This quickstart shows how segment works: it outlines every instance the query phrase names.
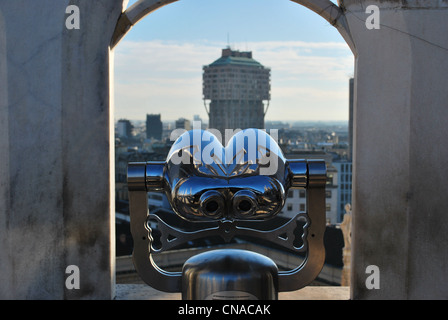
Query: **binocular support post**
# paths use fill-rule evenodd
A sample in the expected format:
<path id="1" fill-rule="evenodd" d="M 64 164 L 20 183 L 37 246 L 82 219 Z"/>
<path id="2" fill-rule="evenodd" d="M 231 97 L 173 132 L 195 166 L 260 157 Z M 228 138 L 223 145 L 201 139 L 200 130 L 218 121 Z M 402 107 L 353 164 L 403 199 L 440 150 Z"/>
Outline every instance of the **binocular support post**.
<path id="1" fill-rule="evenodd" d="M 306 286 L 316 278 L 322 269 L 325 261 L 325 250 L 323 240 L 325 230 L 326 208 L 325 198 L 326 174 L 326 166 L 324 161 L 316 160 L 307 160 L 308 171 L 307 174 L 308 181 L 306 189 L 307 201 L 307 214 L 310 221 L 306 235 L 306 239 L 308 246 L 306 259 L 302 265 L 293 270 L 285 272 L 279 272 L 279 291 L 294 291 Z"/>
<path id="2" fill-rule="evenodd" d="M 134 244 L 133 256 L 133 262 L 137 272 L 145 283 L 158 290 L 168 292 L 180 292 L 182 276 L 180 272 L 167 272 L 157 266 L 153 259 L 151 249 L 153 240 L 151 233 L 147 226 L 148 212 L 148 199 L 146 183 L 146 163 L 132 163 L 128 165 L 128 178 L 129 204 L 131 219 L 130 226 Z"/>

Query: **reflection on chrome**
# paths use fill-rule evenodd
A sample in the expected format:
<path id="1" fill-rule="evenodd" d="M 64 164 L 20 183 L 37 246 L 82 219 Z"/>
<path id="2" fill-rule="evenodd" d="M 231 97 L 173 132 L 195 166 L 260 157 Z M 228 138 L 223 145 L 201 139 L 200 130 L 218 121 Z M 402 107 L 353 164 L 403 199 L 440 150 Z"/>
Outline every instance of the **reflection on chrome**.
<path id="1" fill-rule="evenodd" d="M 163 189 L 171 203 L 172 208 L 180 217 L 192 221 L 215 219 L 242 219 L 247 220 L 271 218 L 278 214 L 284 205 L 285 201 L 285 189 L 292 178 L 289 174 L 288 164 L 275 140 L 263 130 L 249 129 L 237 132 L 230 140 L 225 148 L 212 133 L 202 130 L 191 130 L 181 135 L 173 145 L 168 155 L 163 174 L 159 179 L 154 179 L 154 172 L 160 175 L 160 164 L 147 163 L 147 174 L 152 177 L 151 182 L 157 180 L 161 182 L 158 186 L 152 183 L 150 188 Z M 303 163 L 303 171 L 299 174 L 306 175 L 306 163 Z"/>

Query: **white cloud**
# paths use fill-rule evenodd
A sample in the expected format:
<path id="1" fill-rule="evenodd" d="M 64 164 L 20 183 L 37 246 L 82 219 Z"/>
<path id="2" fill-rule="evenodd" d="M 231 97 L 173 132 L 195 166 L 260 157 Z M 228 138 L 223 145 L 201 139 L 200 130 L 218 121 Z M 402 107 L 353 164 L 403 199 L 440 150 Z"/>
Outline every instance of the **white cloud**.
<path id="1" fill-rule="evenodd" d="M 162 113 L 162 118 L 167 120 L 181 117 L 192 118 L 193 114 L 199 114 L 207 119 L 202 102 L 202 66 L 211 63 L 220 57 L 222 44 L 205 41 L 195 43 L 158 41 L 137 42 L 123 41 L 115 50 L 115 102 L 117 118 L 144 119 L 147 113 Z M 339 120 L 347 118 L 348 100 L 348 80 L 353 72 L 353 58 L 346 44 L 341 42 L 305 42 L 299 41 L 277 42 L 248 42 L 239 48 L 250 49 L 255 59 L 271 69 L 272 102 L 266 119 L 280 120 L 285 119 L 306 119 Z"/>

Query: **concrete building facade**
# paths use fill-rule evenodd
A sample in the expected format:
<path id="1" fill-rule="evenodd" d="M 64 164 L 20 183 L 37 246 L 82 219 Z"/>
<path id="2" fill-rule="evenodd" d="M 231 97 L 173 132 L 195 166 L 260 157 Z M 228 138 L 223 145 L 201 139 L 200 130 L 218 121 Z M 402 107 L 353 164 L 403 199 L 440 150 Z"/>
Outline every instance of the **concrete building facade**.
<path id="1" fill-rule="evenodd" d="M 336 208 L 337 216 L 336 222 L 340 224 L 343 220 L 343 217 L 346 212 L 345 207 L 348 204 L 352 205 L 352 161 L 344 160 L 333 161 L 333 165 L 336 169 L 338 173 L 337 198 L 337 210 Z"/>
<path id="2" fill-rule="evenodd" d="M 146 135 L 147 139 L 151 139 L 162 140 L 163 125 L 160 114 L 148 114 L 146 118 Z"/>
<path id="3" fill-rule="evenodd" d="M 125 119 L 120 119 L 117 123 L 117 134 L 119 138 L 128 138 L 132 137 L 133 126 L 131 122 L 129 120 Z"/>
<path id="4" fill-rule="evenodd" d="M 183 129 L 187 130 L 187 131 L 192 129 L 190 120 L 184 118 L 180 118 L 175 121 L 175 129 Z"/>

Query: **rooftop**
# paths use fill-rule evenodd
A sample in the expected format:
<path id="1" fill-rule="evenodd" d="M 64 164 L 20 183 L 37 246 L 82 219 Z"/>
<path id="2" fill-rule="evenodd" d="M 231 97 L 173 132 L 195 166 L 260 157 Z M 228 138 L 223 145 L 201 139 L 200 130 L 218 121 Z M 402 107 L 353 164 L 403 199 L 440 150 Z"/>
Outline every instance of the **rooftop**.
<path id="1" fill-rule="evenodd" d="M 211 64 L 208 66 L 214 66 L 235 65 L 255 67 L 263 67 L 263 65 L 257 61 L 252 58 L 252 52 L 242 52 L 230 49 L 231 48 L 227 48 L 222 50 L 222 56 Z"/>

